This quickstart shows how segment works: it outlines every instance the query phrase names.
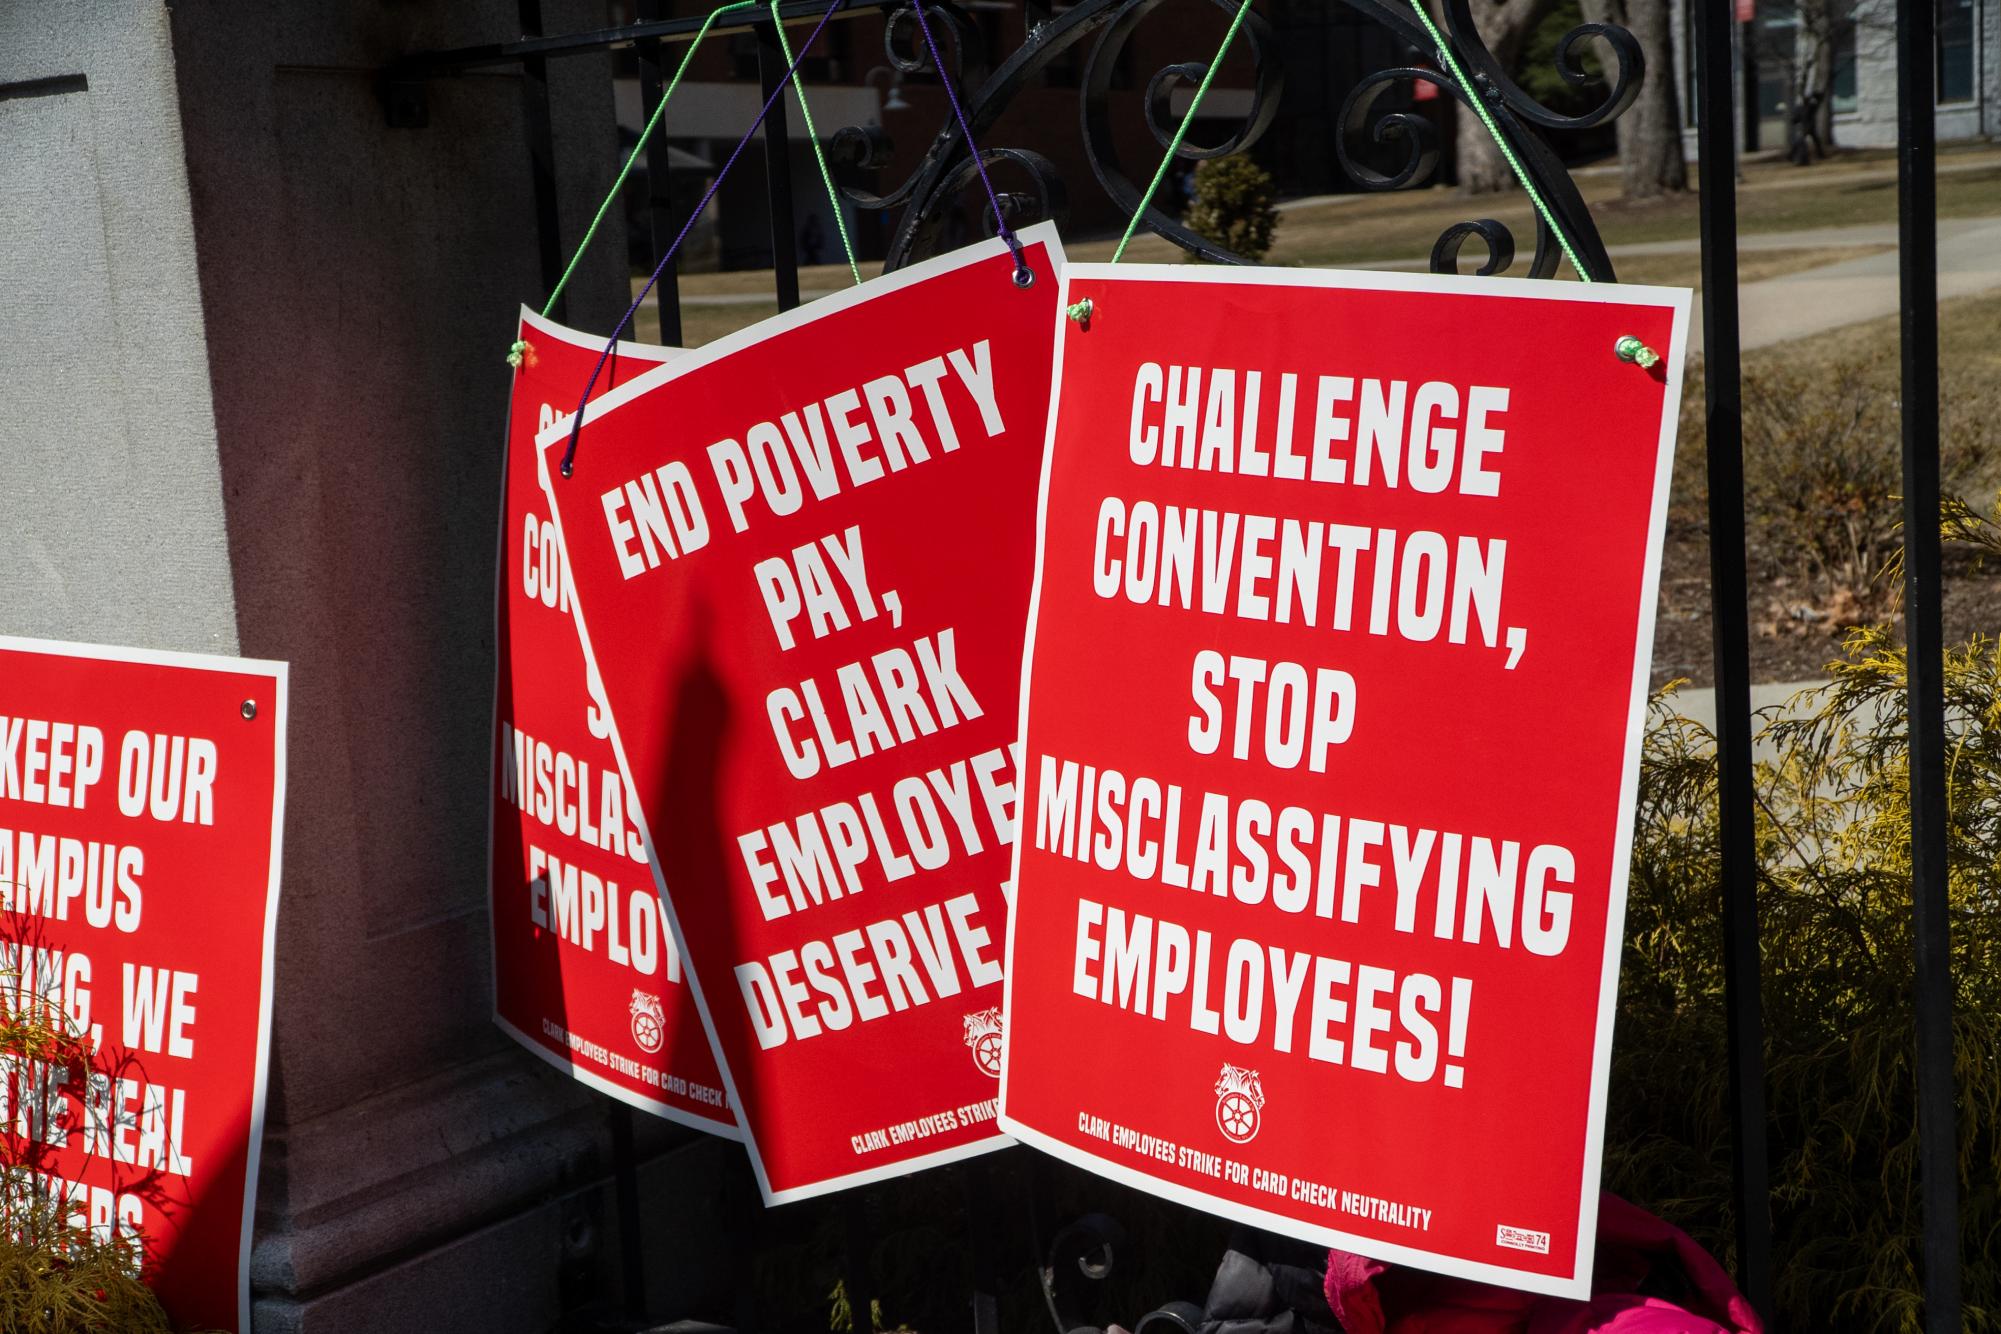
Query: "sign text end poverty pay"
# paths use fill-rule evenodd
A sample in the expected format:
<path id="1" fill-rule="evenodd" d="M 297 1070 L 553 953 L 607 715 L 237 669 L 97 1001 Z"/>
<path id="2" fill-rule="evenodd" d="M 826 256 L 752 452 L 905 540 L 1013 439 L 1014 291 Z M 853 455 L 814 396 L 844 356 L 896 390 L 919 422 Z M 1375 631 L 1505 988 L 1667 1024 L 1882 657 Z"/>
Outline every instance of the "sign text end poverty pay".
<path id="1" fill-rule="evenodd" d="M 991 343 L 984 339 L 780 414 L 703 450 L 712 487 L 697 487 L 690 464 L 676 459 L 600 493 L 600 506 L 624 578 L 633 579 L 709 544 L 710 522 L 702 491 L 718 496 L 731 530 L 746 533 L 754 519 L 783 516 L 962 448 L 946 388 L 960 389 L 974 438 L 992 440 L 1006 429 L 994 392 Z M 889 884 L 946 864 L 953 847 L 972 854 L 1012 838 L 1015 793 L 1009 749 L 998 747 L 898 783 L 886 812 L 869 793 L 736 837 L 757 910 L 769 921 L 863 889 L 861 871 L 870 865 Z M 964 894 L 737 967 L 737 981 L 760 1047 L 813 1036 L 1000 980 L 998 933 L 981 924 L 976 896 Z M 950 626 L 835 668 L 838 691 L 823 695 L 814 677 L 772 687 L 765 712 L 786 771 L 800 780 L 984 716 L 985 710 L 959 671 L 954 630 Z M 872 588 L 859 524 L 756 562 L 751 571 L 773 636 L 782 650 L 883 617 L 900 627 L 904 614 L 898 590 Z"/>
<path id="2" fill-rule="evenodd" d="M 922 264 L 734 336 L 593 405 L 573 480 L 548 486 L 574 569 L 578 618 L 604 690 L 692 978 L 725 1067 L 752 1104 L 740 1108 L 768 1200 L 795 1199 L 992 1147 L 999 1044 L 999 987 L 1020 759 L 1013 732 L 1033 539 L 1033 502 L 1046 410 L 1056 283 L 1017 288 L 1005 247 L 994 244 Z M 796 1116 L 800 1095 L 862 1062 L 923 1072 L 844 1100 L 839 1115 Z M 1030 263 L 1053 277 L 1053 233 L 1023 233 Z"/>

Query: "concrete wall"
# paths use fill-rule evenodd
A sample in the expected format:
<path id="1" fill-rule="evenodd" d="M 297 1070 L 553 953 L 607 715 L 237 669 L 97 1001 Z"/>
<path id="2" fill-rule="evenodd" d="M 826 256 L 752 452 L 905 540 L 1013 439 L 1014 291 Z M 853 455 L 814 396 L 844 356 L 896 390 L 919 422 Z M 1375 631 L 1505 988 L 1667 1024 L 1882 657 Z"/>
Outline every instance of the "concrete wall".
<path id="1" fill-rule="evenodd" d="M 236 652 L 237 635 L 196 263 L 166 10 L 156 3 L 0 4 L 0 403 L 0 552 L 0 632 L 181 650 Z"/>
<path id="2" fill-rule="evenodd" d="M 512 1046 L 491 1026 L 484 849 L 498 466 L 516 305 L 541 299 L 522 75 L 502 70 L 433 83 L 429 129 L 390 130 L 375 95 L 374 71 L 410 52 L 502 39 L 519 31 L 516 0 L 267 0 L 74 0 L 0 7 L 0 292 L 0 538 L 10 555 L 0 585 L 0 631 L 280 658 L 292 663 L 289 788 L 268 1127 L 252 1271 L 257 1331 L 546 1331 L 568 1310 L 614 1298 L 606 1106 Z M 752 1190 L 740 1153 L 642 1119 L 651 1253 L 684 1257 L 652 1272 L 655 1311 L 727 1314 L 721 1212 Z M 615 170 L 610 76 L 603 56 L 551 66 L 564 242 L 579 236 Z M 625 304 L 623 236 L 615 218 L 572 288 L 571 321 L 607 330 Z M 551 31 L 600 25 L 602 4 L 547 3 Z"/>

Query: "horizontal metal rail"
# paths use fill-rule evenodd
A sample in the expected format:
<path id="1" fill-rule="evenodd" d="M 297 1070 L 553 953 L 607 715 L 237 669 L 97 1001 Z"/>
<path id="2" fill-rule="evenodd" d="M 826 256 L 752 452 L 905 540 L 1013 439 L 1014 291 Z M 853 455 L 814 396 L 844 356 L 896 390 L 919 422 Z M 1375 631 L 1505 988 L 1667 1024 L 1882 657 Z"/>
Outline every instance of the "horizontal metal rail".
<path id="1" fill-rule="evenodd" d="M 671 43 L 691 40 L 708 19 L 705 13 L 550 36 L 526 36 L 510 41 L 415 54 L 395 63 L 390 72 L 397 76 L 439 74 L 512 63 L 525 59 L 584 55 L 646 43 Z M 710 35 L 749 32 L 770 23 L 769 7 L 748 8 L 717 20 L 709 28 Z M 828 10 L 827 0 L 792 0 L 779 6 L 780 19 L 788 25 L 814 23 Z M 901 0 L 838 0 L 835 19 L 854 17 L 864 11 L 879 10 Z"/>

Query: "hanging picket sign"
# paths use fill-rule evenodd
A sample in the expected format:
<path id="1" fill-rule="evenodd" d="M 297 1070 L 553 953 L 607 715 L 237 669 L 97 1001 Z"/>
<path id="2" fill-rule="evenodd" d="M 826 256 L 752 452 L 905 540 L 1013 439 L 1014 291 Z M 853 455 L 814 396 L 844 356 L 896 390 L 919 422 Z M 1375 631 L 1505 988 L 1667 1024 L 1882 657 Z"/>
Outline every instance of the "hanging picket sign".
<path id="1" fill-rule="evenodd" d="M 993 240 L 886 276 L 693 351 L 593 400 L 583 416 L 570 477 L 559 464 L 572 441 L 567 422 L 543 433 L 545 487 L 571 571 L 584 652 L 603 682 L 614 749 L 638 796 L 640 825 L 767 1201 L 799 1199 L 993 1149 L 1006 880 L 1015 821 L 1015 699 L 1032 555 L 1034 503 L 1062 255 L 1050 225 L 1022 232 L 1024 284 L 1007 244 Z"/>
<path id="2" fill-rule="evenodd" d="M 1031 1144 L 1135 1186 L 1276 1231 L 1466 1277 L 1578 1297 L 1589 1283 L 1612 1012 L 1689 294 L 1661 289 L 1293 270 L 1080 265 L 1069 268 L 1042 496 L 1037 581 L 1024 674 L 1022 826 L 1009 957 L 1003 1127 Z"/>
<path id="3" fill-rule="evenodd" d="M 0 1014 L 62 1035 L 57 1047 L 30 1055 L 16 1039 L 0 1062 L 0 1143 L 7 1165 L 0 1220 L 10 1236 L 33 1238 L 42 1201 L 105 1240 L 122 1239 L 143 1253 L 143 1274 L 179 1327 L 250 1331 L 248 1266 L 264 1111 L 285 774 L 286 664 L 0 637 Z"/>
<path id="4" fill-rule="evenodd" d="M 738 1132 L 658 900 L 627 790 L 608 740 L 603 706 L 594 699 L 572 617 L 568 584 L 540 480 L 536 433 L 572 410 L 603 341 L 543 319 L 523 308 L 509 417 L 496 593 L 496 686 L 489 859 L 496 1023 L 527 1048 L 580 1081 L 642 1110 L 733 1138 Z M 683 351 L 623 342 L 607 383 L 624 383 Z"/>

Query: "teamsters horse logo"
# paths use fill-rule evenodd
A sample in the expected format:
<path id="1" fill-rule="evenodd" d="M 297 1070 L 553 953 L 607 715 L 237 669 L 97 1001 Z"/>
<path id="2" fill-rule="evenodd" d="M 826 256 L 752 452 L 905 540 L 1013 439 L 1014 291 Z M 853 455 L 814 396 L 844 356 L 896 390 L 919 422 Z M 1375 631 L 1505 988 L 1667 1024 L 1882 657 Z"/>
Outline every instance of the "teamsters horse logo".
<path id="1" fill-rule="evenodd" d="M 979 1069 L 988 1076 L 998 1078 L 1000 1073 L 1003 1023 L 1001 1012 L 997 1007 L 964 1016 L 964 1038 Z"/>
<path id="2" fill-rule="evenodd" d="M 632 1035 L 639 1049 L 648 1054 L 658 1052 L 664 1043 L 664 1006 L 660 998 L 635 989 L 629 1008 Z"/>
<path id="3" fill-rule="evenodd" d="M 1216 1118 L 1219 1129 L 1232 1143 L 1243 1144 L 1255 1139 L 1260 1127 L 1260 1114 L 1266 1100 L 1257 1071 L 1224 1064 L 1215 1091 L 1217 1095 Z"/>

